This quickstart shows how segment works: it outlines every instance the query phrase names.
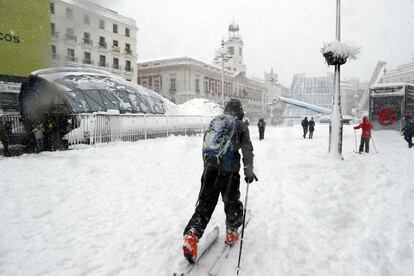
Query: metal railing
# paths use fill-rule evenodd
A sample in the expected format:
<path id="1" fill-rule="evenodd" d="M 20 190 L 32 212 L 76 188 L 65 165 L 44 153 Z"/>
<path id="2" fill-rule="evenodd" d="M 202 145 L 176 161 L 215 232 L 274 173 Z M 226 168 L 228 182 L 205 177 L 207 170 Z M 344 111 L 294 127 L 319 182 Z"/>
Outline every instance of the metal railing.
<path id="1" fill-rule="evenodd" d="M 135 141 L 159 137 L 166 137 L 170 135 L 194 135 L 203 133 L 207 128 L 212 117 L 200 116 L 175 115 L 169 116 L 165 115 L 145 114 L 108 114 L 96 113 L 94 114 L 77 114 L 72 116 L 72 129 L 65 137 L 68 141 L 69 145 L 106 143 L 117 141 Z"/>

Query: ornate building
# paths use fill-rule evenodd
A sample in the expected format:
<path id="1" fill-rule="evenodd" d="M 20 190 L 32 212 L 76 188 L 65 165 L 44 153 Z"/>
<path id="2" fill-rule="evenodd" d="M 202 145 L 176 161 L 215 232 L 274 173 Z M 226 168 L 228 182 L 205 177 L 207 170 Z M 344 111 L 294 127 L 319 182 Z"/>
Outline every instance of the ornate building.
<path id="1" fill-rule="evenodd" d="M 170 100 L 178 104 L 185 102 L 194 98 L 205 98 L 221 103 L 222 85 L 221 86 L 221 61 L 213 62 L 220 65 L 220 66 L 212 65 L 187 57 L 181 57 L 177 58 L 171 58 L 154 60 L 142 62 L 138 62 L 138 83 L 154 90 Z M 225 101 L 231 98 L 237 98 L 241 100 L 248 117 L 254 119 L 263 115 L 263 98 L 268 88 L 267 84 L 261 80 L 254 80 L 246 77 L 246 67 L 243 61 L 243 42 L 239 34 L 239 26 L 233 21 L 229 27 L 229 35 L 227 41 L 224 42 L 224 47 L 227 58 L 224 65 L 224 99 Z"/>

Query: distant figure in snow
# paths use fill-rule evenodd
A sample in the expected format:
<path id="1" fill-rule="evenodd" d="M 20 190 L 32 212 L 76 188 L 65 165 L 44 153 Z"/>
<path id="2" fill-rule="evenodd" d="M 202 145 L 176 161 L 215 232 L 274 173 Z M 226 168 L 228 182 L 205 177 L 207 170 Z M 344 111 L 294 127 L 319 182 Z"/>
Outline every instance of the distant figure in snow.
<path id="1" fill-rule="evenodd" d="M 414 119 L 412 114 L 410 113 L 405 116 L 405 125 L 402 129 L 403 135 L 404 135 L 404 139 L 407 141 L 409 149 L 410 148 L 414 147 L 413 146 L 412 138 L 414 134 Z"/>
<path id="2" fill-rule="evenodd" d="M 302 121 L 301 126 L 302 124 L 303 130 L 303 138 L 306 138 L 306 135 L 308 131 L 308 127 L 309 123 L 307 117 L 305 117 Z"/>
<path id="3" fill-rule="evenodd" d="M 246 118 L 245 117 L 244 122 L 248 128 L 249 125 L 249 120 L 250 119 Z"/>
<path id="4" fill-rule="evenodd" d="M 309 139 L 312 139 L 313 138 L 313 134 L 315 127 L 315 122 L 312 116 L 311 119 L 308 123 L 309 135 Z"/>
<path id="5" fill-rule="evenodd" d="M 363 122 L 357 126 L 354 127 L 354 129 L 358 129 L 360 128 L 362 129 L 361 140 L 359 149 L 359 153 L 363 153 L 362 152 L 364 149 L 364 144 L 365 146 L 365 152 L 368 153 L 369 153 L 369 143 L 371 136 L 371 130 L 373 127 L 371 123 L 369 121 L 367 116 L 364 116 L 363 118 Z"/>
<path id="6" fill-rule="evenodd" d="M 5 157 L 10 156 L 9 150 L 8 149 L 12 132 L 12 128 L 11 123 L 10 121 L 6 121 L 6 123 L 2 123 L 4 122 L 0 119 L 0 141 L 2 142 L 3 146 L 4 155 Z"/>
<path id="7" fill-rule="evenodd" d="M 32 131 L 35 137 L 36 147 L 36 152 L 38 153 L 42 151 L 44 151 L 43 150 L 44 142 L 43 144 L 44 136 L 44 132 L 45 130 L 42 123 L 39 121 L 38 121 Z"/>
<path id="8" fill-rule="evenodd" d="M 260 140 L 264 139 L 264 135 L 266 124 L 264 120 L 264 118 L 260 118 L 257 124 L 259 131 L 259 140 Z"/>
<path id="9" fill-rule="evenodd" d="M 250 139 L 249 130 L 245 123 L 242 121 L 244 114 L 241 102 L 237 99 L 232 99 L 225 105 L 224 114 L 216 116 L 210 123 L 208 130 L 205 132 L 203 140 L 203 153 L 204 169 L 201 180 L 201 186 L 195 211 L 184 230 L 184 241 L 183 250 L 184 256 L 189 262 L 193 263 L 197 258 L 197 243 L 202 236 L 216 206 L 220 193 L 224 204 L 224 209 L 226 216 L 226 236 L 225 243 L 232 245 L 237 241 L 239 236 L 238 229 L 241 225 L 243 220 L 243 205 L 240 200 L 240 177 L 239 173 L 240 167 L 240 155 L 239 150 L 241 149 L 243 156 L 245 182 L 250 183 L 257 179 L 253 171 L 253 147 Z"/>

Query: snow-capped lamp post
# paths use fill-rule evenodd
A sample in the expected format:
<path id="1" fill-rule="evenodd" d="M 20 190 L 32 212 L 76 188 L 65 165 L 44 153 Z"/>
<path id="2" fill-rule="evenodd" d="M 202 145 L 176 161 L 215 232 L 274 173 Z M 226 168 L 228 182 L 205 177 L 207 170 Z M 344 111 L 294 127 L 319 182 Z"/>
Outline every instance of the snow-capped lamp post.
<path id="1" fill-rule="evenodd" d="M 225 51 L 224 44 L 224 39 L 222 39 L 221 42 L 221 47 L 220 49 L 216 51 L 215 60 L 221 59 L 221 104 L 224 109 L 224 62 L 229 60 L 230 58 Z"/>
<path id="2" fill-rule="evenodd" d="M 343 126 L 341 108 L 340 83 L 340 66 L 346 63 L 347 58 L 356 58 L 356 55 L 360 49 L 352 47 L 340 42 L 340 28 L 341 30 L 340 21 L 340 16 L 341 0 L 337 0 L 336 11 L 336 40 L 324 45 L 321 51 L 328 65 L 334 65 L 335 67 L 333 105 L 330 125 L 329 146 L 329 153 L 334 157 L 342 159 L 342 140 Z"/>

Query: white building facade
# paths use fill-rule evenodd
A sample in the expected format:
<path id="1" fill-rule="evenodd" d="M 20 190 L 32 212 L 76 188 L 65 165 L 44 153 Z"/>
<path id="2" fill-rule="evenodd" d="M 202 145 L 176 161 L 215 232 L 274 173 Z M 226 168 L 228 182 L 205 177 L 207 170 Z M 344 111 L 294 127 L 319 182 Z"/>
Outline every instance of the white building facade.
<path id="1" fill-rule="evenodd" d="M 116 12 L 90 2 L 85 0 L 51 0 L 51 26 L 52 36 L 51 41 L 53 64 L 55 66 L 83 66 L 88 67 L 93 66 L 108 71 L 129 81 L 136 82 L 137 76 L 137 28 L 135 20 L 121 15 Z"/>
<path id="2" fill-rule="evenodd" d="M 399 82 L 399 83 L 403 82 L 410 83 L 414 83 L 414 60 L 413 58 L 412 62 L 398 66 L 397 68 L 389 71 L 385 73 L 381 79 L 380 83 L 394 83 Z"/>

